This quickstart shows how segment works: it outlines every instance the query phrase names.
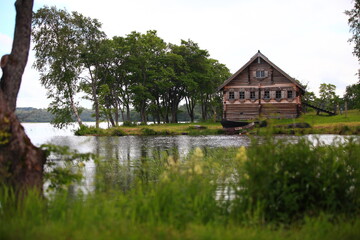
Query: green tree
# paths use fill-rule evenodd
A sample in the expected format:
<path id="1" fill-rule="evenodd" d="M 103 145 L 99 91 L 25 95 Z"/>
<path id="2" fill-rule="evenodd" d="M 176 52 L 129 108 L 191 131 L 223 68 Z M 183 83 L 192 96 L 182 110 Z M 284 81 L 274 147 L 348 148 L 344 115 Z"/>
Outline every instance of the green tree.
<path id="1" fill-rule="evenodd" d="M 181 39 L 181 45 L 171 45 L 171 49 L 172 53 L 176 54 L 182 57 L 185 63 L 185 65 L 179 70 L 183 72 L 182 81 L 182 85 L 184 89 L 184 97 L 186 104 L 187 111 L 189 115 L 192 123 L 194 120 L 194 110 L 197 103 L 199 99 L 199 95 L 200 83 L 205 83 L 206 76 L 207 72 L 207 58 L 209 55 L 207 51 L 199 48 L 198 44 L 190 40 L 186 41 Z"/>
<path id="2" fill-rule="evenodd" d="M 114 108 L 118 107 L 121 111 L 122 115 L 122 119 L 125 121 L 131 121 L 130 107 L 131 105 L 132 99 L 131 84 L 132 86 L 131 71 L 129 57 L 130 45 L 126 38 L 115 36 L 110 43 L 111 51 L 113 54 L 111 59 L 109 59 L 110 65 L 109 64 L 110 73 L 107 79 L 107 83 L 109 84 L 113 98 Z"/>
<path id="3" fill-rule="evenodd" d="M 344 101 L 346 101 L 349 109 L 359 109 L 360 111 L 360 83 L 355 83 L 357 84 L 350 85 L 346 87 L 346 91 L 344 95 Z"/>
<path id="4" fill-rule="evenodd" d="M 55 7 L 43 7 L 34 14 L 33 23 L 33 36 L 35 55 L 36 59 L 34 65 L 35 68 L 40 71 L 40 80 L 47 90 L 48 97 L 53 100 L 49 106 L 49 110 L 54 116 L 53 124 L 58 127 L 61 128 L 72 122 L 74 115 L 80 127 L 82 124 L 79 107 L 75 97 L 79 90 L 79 78 L 81 71 L 81 63 L 79 57 L 79 52 L 77 38 L 78 35 L 76 30 L 78 29 L 71 16 L 67 11 L 58 9 Z"/>
<path id="5" fill-rule="evenodd" d="M 96 127 L 99 128 L 99 119 L 100 121 L 99 108 L 98 91 L 100 79 L 100 63 L 106 56 L 108 52 L 104 51 L 100 47 L 102 40 L 104 40 L 106 36 L 104 32 L 100 30 L 101 28 L 101 23 L 96 19 L 92 19 L 84 16 L 76 12 L 72 12 L 72 21 L 75 27 L 76 38 L 76 42 L 79 53 L 80 58 L 79 59 L 83 69 L 82 73 L 85 74 L 82 78 L 82 86 L 84 91 L 91 97 L 87 98 L 93 101 L 93 106 L 95 111 L 95 115 Z"/>
<path id="6" fill-rule="evenodd" d="M 140 114 L 142 123 L 147 123 L 147 111 L 153 96 L 150 91 L 151 87 L 153 86 L 153 82 L 156 77 L 156 64 L 165 52 L 166 48 L 166 43 L 162 39 L 157 36 L 156 31 L 148 31 L 144 34 L 133 32 L 127 36 L 126 40 L 129 45 L 129 63 L 128 68 L 130 71 L 129 77 L 132 82 L 131 86 L 132 98 L 132 102 L 135 108 Z"/>
<path id="7" fill-rule="evenodd" d="M 212 117 L 215 121 L 218 116 L 222 116 L 222 102 L 220 94 L 216 90 L 219 85 L 231 76 L 229 69 L 225 65 L 220 63 L 214 59 L 208 59 L 208 69 L 206 81 L 204 81 L 199 84 L 200 100 L 202 116 L 202 120 L 206 120 Z"/>
<path id="8" fill-rule="evenodd" d="M 358 58 L 360 62 L 360 0 L 354 0 L 354 8 L 350 10 L 345 11 L 345 14 L 348 15 L 349 19 L 348 18 L 348 23 L 350 27 L 350 31 L 351 31 L 353 35 L 349 40 L 349 41 L 354 43 L 355 44 L 353 54 L 358 57 Z"/>
<path id="9" fill-rule="evenodd" d="M 177 117 L 179 109 L 179 105 L 181 101 L 184 97 L 185 90 L 184 81 L 183 81 L 186 77 L 186 63 L 184 59 L 181 55 L 174 53 L 171 48 L 175 46 L 170 44 L 169 47 L 170 51 L 164 56 L 161 68 L 162 70 L 162 80 L 157 81 L 157 85 L 159 86 L 158 92 L 160 93 L 159 95 L 162 100 L 161 106 L 164 111 L 162 114 L 164 118 L 163 122 L 169 122 L 169 113 L 171 116 L 171 122 L 175 123 L 179 121 Z"/>
<path id="10" fill-rule="evenodd" d="M 301 96 L 302 102 L 308 103 L 316 106 L 320 106 L 321 101 L 320 100 L 313 91 L 307 90 L 306 90 L 304 94 Z M 308 109 L 304 104 L 303 106 L 303 111 L 306 112 L 310 111 L 314 111 L 314 109 L 309 107 Z"/>
<path id="11" fill-rule="evenodd" d="M 336 106 L 339 102 L 340 100 L 339 96 L 337 96 L 335 92 L 336 90 L 336 86 L 332 84 L 328 84 L 322 83 L 319 89 L 321 108 L 327 109 L 332 111 L 336 110 Z M 319 113 L 320 112 L 316 113 L 319 114 Z"/>

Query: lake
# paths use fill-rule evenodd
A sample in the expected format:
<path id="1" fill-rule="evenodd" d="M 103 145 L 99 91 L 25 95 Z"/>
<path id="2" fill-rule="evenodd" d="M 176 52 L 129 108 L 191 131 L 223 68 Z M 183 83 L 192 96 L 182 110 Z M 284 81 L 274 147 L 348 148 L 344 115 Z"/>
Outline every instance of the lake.
<path id="1" fill-rule="evenodd" d="M 102 157 L 103 161 L 108 161 L 112 166 L 108 169 L 118 169 L 121 165 L 121 173 L 118 171 L 103 171 L 107 178 L 110 176 L 112 182 L 121 180 L 121 184 L 127 183 L 123 188 L 127 188 L 134 176 L 134 170 L 136 167 L 139 159 L 147 159 L 158 158 L 164 153 L 170 155 L 175 155 L 182 159 L 195 148 L 199 147 L 203 149 L 221 147 L 233 147 L 248 146 L 252 138 L 242 135 L 190 136 L 186 135 L 170 136 L 131 136 L 109 137 L 83 136 L 76 136 L 72 133 L 77 126 L 71 126 L 66 129 L 57 129 L 48 123 L 23 123 L 26 132 L 35 146 L 48 143 L 58 145 L 68 146 L 72 149 L 84 153 L 90 152 Z M 84 191 L 93 191 L 97 184 L 95 180 L 98 176 L 99 172 L 99 166 L 92 161 L 85 162 L 85 167 L 83 171 L 85 177 L 80 187 Z M 327 135 L 312 135 L 302 136 L 313 141 L 320 141 L 326 144 L 331 144 L 335 138 L 339 138 L 344 141 L 346 137 L 335 135 Z M 274 136 L 278 139 L 283 139 L 294 143 L 300 138 L 296 136 Z M 107 127 L 107 123 L 102 123 L 100 127 Z M 88 125 L 94 125 L 94 123 L 85 123 Z M 354 137 L 359 138 L 359 136 Z"/>

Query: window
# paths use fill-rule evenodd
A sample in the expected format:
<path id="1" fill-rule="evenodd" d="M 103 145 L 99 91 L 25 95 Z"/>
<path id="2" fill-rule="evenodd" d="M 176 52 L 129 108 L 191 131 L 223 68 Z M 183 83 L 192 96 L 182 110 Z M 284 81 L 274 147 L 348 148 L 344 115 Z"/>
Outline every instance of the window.
<path id="1" fill-rule="evenodd" d="M 239 94 L 239 99 L 245 99 L 245 92 L 244 91 L 240 91 Z"/>
<path id="2" fill-rule="evenodd" d="M 287 97 L 289 98 L 293 98 L 293 91 L 287 91 Z"/>
<path id="3" fill-rule="evenodd" d="M 235 98 L 234 92 L 229 92 L 229 100 L 234 100 Z"/>
<path id="4" fill-rule="evenodd" d="M 250 94 L 250 99 L 252 99 L 252 100 L 256 99 L 255 96 L 255 91 L 251 91 Z"/>
<path id="5" fill-rule="evenodd" d="M 257 70 L 256 73 L 256 78 L 264 78 L 265 76 L 265 71 L 263 70 Z"/>
<path id="6" fill-rule="evenodd" d="M 282 91 L 278 90 L 276 92 L 276 99 L 281 99 L 281 92 Z"/>
<path id="7" fill-rule="evenodd" d="M 264 90 L 264 99 L 270 99 L 270 91 L 266 90 L 265 92 Z"/>

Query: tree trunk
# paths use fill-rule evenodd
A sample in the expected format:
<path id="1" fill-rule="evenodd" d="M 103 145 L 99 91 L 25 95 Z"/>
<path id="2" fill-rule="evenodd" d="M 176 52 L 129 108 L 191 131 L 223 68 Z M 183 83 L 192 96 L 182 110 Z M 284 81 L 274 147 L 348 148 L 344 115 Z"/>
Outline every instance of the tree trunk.
<path id="1" fill-rule="evenodd" d="M 78 111 L 77 107 L 76 107 L 74 102 L 72 98 L 71 96 L 71 107 L 76 118 L 80 128 L 83 124 Z"/>
<path id="2" fill-rule="evenodd" d="M 117 104 L 116 103 L 115 111 L 114 115 L 115 113 L 115 125 L 118 126 L 119 126 L 119 108 Z"/>
<path id="3" fill-rule="evenodd" d="M 26 189 L 36 189 L 42 192 L 43 180 L 43 166 L 46 160 L 45 153 L 31 143 L 15 114 L 17 96 L 20 86 L 24 70 L 27 62 L 30 45 L 33 0 L 17 0 L 15 4 L 16 10 L 16 22 L 13 45 L 11 54 L 4 56 L 1 60 L 1 66 L 3 73 L 1 80 L 0 99 L 0 182 L 12 187 L 18 196 L 26 193 Z"/>
<path id="4" fill-rule="evenodd" d="M 189 100 L 191 99 L 186 97 L 185 96 L 186 106 L 187 111 L 192 123 L 194 122 L 194 109 L 196 104 L 194 103 L 196 102 Z"/>
<path id="5" fill-rule="evenodd" d="M 99 128 L 100 117 L 99 108 L 99 102 L 96 92 L 96 87 L 94 87 L 94 83 L 92 87 L 93 97 L 94 102 L 95 114 L 96 128 Z"/>
<path id="6" fill-rule="evenodd" d="M 116 125 L 114 119 L 112 115 L 112 112 L 111 107 L 106 107 L 106 112 L 108 116 L 109 121 L 110 121 L 112 127 L 115 127 Z"/>
<path id="7" fill-rule="evenodd" d="M 143 101 L 141 102 L 140 111 L 141 123 L 146 124 L 147 124 L 147 116 L 146 109 L 146 105 L 145 101 Z"/>
<path id="8" fill-rule="evenodd" d="M 126 104 L 126 121 L 131 121 L 130 112 L 130 108 L 129 104 Z"/>
<path id="9" fill-rule="evenodd" d="M 90 75 L 91 83 L 92 95 L 94 103 L 95 115 L 95 127 L 98 128 L 99 128 L 99 121 L 100 117 L 99 110 L 99 101 L 97 95 L 97 83 L 95 78 L 92 73 L 90 65 L 87 66 Z"/>
<path id="10" fill-rule="evenodd" d="M 171 123 L 176 123 L 178 122 L 177 118 L 178 106 L 178 101 L 174 100 L 171 103 Z"/>
<path id="11" fill-rule="evenodd" d="M 16 24 L 11 54 L 3 56 L 1 60 L 1 65 L 3 73 L 1 80 L 1 88 L 4 94 L 3 96 L 8 103 L 11 111 L 16 111 L 16 103 L 17 97 L 21 82 L 23 73 L 27 62 L 30 45 L 31 30 L 32 14 L 33 0 L 17 0 L 15 4 L 17 14 L 16 17 Z"/>
<path id="12" fill-rule="evenodd" d="M 71 88 L 69 83 L 67 81 L 67 85 L 69 92 L 69 97 L 71 108 L 74 114 L 79 125 L 80 128 L 83 124 L 82 121 L 80 117 L 80 115 L 76 106 L 75 103 Z"/>
<path id="13" fill-rule="evenodd" d="M 8 186 L 11 186 L 17 195 L 25 193 L 27 189 L 36 189 L 40 192 L 42 192 L 43 180 L 43 166 L 46 160 L 45 153 L 41 150 L 33 145 L 23 129 L 14 112 L 10 109 L 6 100 L 4 92 L 0 89 L 0 183 L 4 183 Z"/>

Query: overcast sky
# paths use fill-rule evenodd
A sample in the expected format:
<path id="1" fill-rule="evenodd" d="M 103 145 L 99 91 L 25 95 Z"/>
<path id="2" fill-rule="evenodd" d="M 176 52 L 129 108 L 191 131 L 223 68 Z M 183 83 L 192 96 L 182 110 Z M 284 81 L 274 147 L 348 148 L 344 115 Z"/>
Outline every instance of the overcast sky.
<path id="1" fill-rule="evenodd" d="M 330 83 L 336 85 L 338 95 L 342 96 L 347 85 L 357 83 L 357 71 L 359 64 L 356 58 L 352 55 L 353 46 L 347 42 L 351 36 L 344 11 L 353 8 L 353 0 L 103 0 L 99 1 L 91 0 L 35 0 L 34 12 L 45 5 L 65 8 L 69 11 L 77 11 L 88 17 L 96 18 L 103 23 L 103 29 L 109 38 L 116 35 L 124 36 L 132 31 L 136 31 L 144 33 L 148 30 L 158 30 L 158 36 L 167 42 L 179 44 L 181 39 L 190 39 L 199 44 L 200 48 L 208 50 L 211 57 L 226 65 L 233 74 L 242 66 L 259 50 L 279 67 L 293 77 L 308 85 L 310 90 L 317 93 L 321 83 Z M 31 66 L 35 55 L 31 53 L 20 91 L 17 104 L 18 107 L 33 107 L 44 108 L 48 106 L 49 102 L 46 97 L 46 90 L 40 85 L 38 73 Z M 10 52 L 13 37 L 15 13 L 14 0 L 0 0 L 0 56 Z M 91 107 L 85 101 L 81 104 L 86 107 Z"/>

